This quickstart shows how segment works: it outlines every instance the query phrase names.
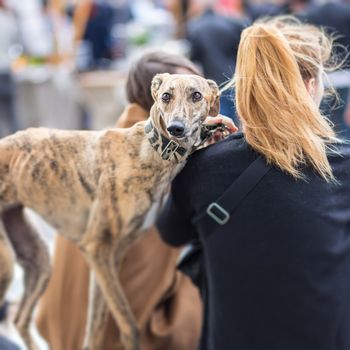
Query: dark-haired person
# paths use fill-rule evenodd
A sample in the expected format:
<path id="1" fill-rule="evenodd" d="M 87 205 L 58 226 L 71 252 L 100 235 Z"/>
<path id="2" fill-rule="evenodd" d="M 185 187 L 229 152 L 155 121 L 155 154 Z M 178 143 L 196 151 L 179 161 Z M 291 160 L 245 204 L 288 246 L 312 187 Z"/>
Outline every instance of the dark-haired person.
<path id="1" fill-rule="evenodd" d="M 192 284 L 189 279 L 176 270 L 176 263 L 180 250 L 171 248 L 162 242 L 156 229 L 152 228 L 128 251 L 121 273 L 121 280 L 139 327 L 142 350 L 192 350 L 196 348 L 200 333 L 202 307 L 198 291 Z M 49 285 L 41 301 L 37 323 L 40 331 L 49 344 L 51 350 L 81 350 L 84 336 L 88 301 L 88 289 L 89 270 L 77 247 L 60 235 L 56 243 L 53 272 Z M 183 73 L 201 75 L 196 67 L 186 58 L 161 52 L 152 52 L 143 56 L 132 66 L 128 76 L 126 90 L 129 104 L 118 120 L 116 127 L 129 127 L 148 118 L 153 101 L 150 91 L 151 81 L 156 73 Z M 117 350 L 122 349 L 117 326 L 110 315 L 102 350 Z"/>
<path id="2" fill-rule="evenodd" d="M 222 141 L 193 154 L 182 171 L 173 182 L 172 195 L 158 223 L 163 239 L 173 246 L 183 245 L 197 238 L 202 243 L 206 278 L 205 299 L 206 320 L 200 350 L 350 350 L 350 146 L 338 139 L 330 124 L 320 113 L 319 107 L 324 91 L 322 77 L 325 69 L 332 60 L 332 41 L 315 26 L 303 24 L 292 18 L 278 18 L 256 23 L 242 31 L 234 80 L 237 110 L 241 122 L 243 133 L 231 136 Z M 215 224 L 215 216 L 203 215 L 206 221 L 191 221 L 214 201 L 260 156 L 271 168 L 260 181 L 243 199 L 224 225 L 217 224 L 211 232 L 208 227 Z M 215 211 L 219 219 L 223 219 L 223 211 Z"/>
<path id="3" fill-rule="evenodd" d="M 201 64 L 205 77 L 212 79 L 218 84 L 222 84 L 232 77 L 235 69 L 237 51 L 242 30 L 249 24 L 248 20 L 237 17 L 225 15 L 216 11 L 214 6 L 216 1 L 210 0 L 192 0 L 191 2 L 193 7 L 198 7 L 198 14 L 187 22 L 187 38 L 191 45 L 190 55 L 192 60 Z M 238 122 L 231 91 L 224 91 L 221 96 L 220 100 L 221 104 L 220 108 L 220 112 Z"/>

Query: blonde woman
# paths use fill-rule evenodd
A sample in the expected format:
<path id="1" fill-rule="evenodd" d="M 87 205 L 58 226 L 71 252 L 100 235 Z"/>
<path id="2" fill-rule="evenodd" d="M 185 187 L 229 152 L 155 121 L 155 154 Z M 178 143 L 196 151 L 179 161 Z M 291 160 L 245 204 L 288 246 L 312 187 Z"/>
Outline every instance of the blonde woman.
<path id="1" fill-rule="evenodd" d="M 320 30 L 291 18 L 277 18 L 254 24 L 243 31 L 238 53 L 235 79 L 237 108 L 243 132 L 195 153 L 173 184 L 172 198 L 159 221 L 159 227 L 164 240 L 173 245 L 181 245 L 199 238 L 203 247 L 205 271 L 207 282 L 205 301 L 206 316 L 200 349 L 221 350 L 349 350 L 350 344 L 350 147 L 337 139 L 328 121 L 320 114 L 319 107 L 324 91 L 322 77 L 325 69 L 332 61 L 332 41 Z M 243 199 L 226 224 L 220 225 L 209 235 L 205 227 L 192 224 L 192 220 L 210 203 L 217 199 L 259 155 L 272 167 L 251 192 Z"/>

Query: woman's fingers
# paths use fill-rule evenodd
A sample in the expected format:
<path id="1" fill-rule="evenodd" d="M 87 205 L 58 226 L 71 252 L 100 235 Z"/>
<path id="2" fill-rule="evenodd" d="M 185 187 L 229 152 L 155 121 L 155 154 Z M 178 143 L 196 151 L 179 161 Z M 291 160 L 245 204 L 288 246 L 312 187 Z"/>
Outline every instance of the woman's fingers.
<path id="1" fill-rule="evenodd" d="M 230 133 L 234 133 L 234 132 L 238 131 L 238 129 L 236 125 L 234 123 L 229 117 L 222 115 L 218 114 L 220 115 L 213 117 L 207 117 L 204 122 L 205 124 L 209 125 L 224 124 Z"/>

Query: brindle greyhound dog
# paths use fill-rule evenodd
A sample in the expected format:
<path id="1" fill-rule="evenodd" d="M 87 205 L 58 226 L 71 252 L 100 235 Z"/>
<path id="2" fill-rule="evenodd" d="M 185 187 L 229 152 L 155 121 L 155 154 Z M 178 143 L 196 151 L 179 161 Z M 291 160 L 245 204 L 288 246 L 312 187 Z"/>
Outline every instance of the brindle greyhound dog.
<path id="1" fill-rule="evenodd" d="M 217 115 L 219 107 L 219 91 L 215 82 L 193 75 L 179 75 L 159 74 L 154 77 L 151 88 L 154 103 L 147 121 L 138 123 L 128 129 L 111 129 L 99 132 L 89 131 L 67 131 L 39 128 L 25 130 L 0 140 L 0 300 L 2 300 L 12 277 L 15 257 L 25 270 L 25 292 L 15 319 L 16 327 L 30 350 L 38 349 L 30 336 L 29 327 L 34 306 L 44 290 L 50 276 L 50 265 L 48 252 L 38 234 L 28 221 L 23 210 L 27 207 L 32 209 L 66 237 L 75 242 L 81 250 L 93 272 L 87 335 L 84 348 L 91 350 L 102 350 L 99 345 L 106 316 L 106 309 L 99 294 L 100 289 L 119 328 L 125 349 L 140 350 L 136 323 L 118 278 L 118 271 L 126 250 L 142 232 L 154 223 L 155 215 L 169 189 L 171 181 L 184 165 L 187 157 L 201 142 L 201 127 L 206 117 Z M 94 283 L 95 277 L 99 288 Z"/>

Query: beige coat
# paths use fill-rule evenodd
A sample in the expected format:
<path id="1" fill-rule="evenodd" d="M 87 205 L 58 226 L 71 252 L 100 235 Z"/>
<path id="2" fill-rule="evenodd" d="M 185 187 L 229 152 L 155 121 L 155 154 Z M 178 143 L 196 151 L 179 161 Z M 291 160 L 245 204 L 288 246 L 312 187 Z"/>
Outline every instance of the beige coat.
<path id="1" fill-rule="evenodd" d="M 170 248 L 161 241 L 156 228 L 151 228 L 130 250 L 127 254 L 121 274 L 121 281 L 138 323 L 141 337 L 142 350 L 195 350 L 199 337 L 202 317 L 201 312 L 202 307 L 198 291 L 191 283 L 189 279 L 176 270 L 176 261 L 179 253 L 178 249 Z M 57 239 L 54 261 L 53 274 L 47 289 L 41 300 L 37 324 L 40 332 L 50 345 L 50 350 L 81 350 L 84 335 L 88 297 L 88 286 L 89 270 L 78 249 L 70 242 L 60 235 Z M 125 110 L 117 122 L 117 127 L 129 127 L 135 123 L 147 118 L 147 112 L 135 104 L 131 104 Z M 117 328 L 111 316 L 105 338 L 104 350 L 122 350 Z"/>

